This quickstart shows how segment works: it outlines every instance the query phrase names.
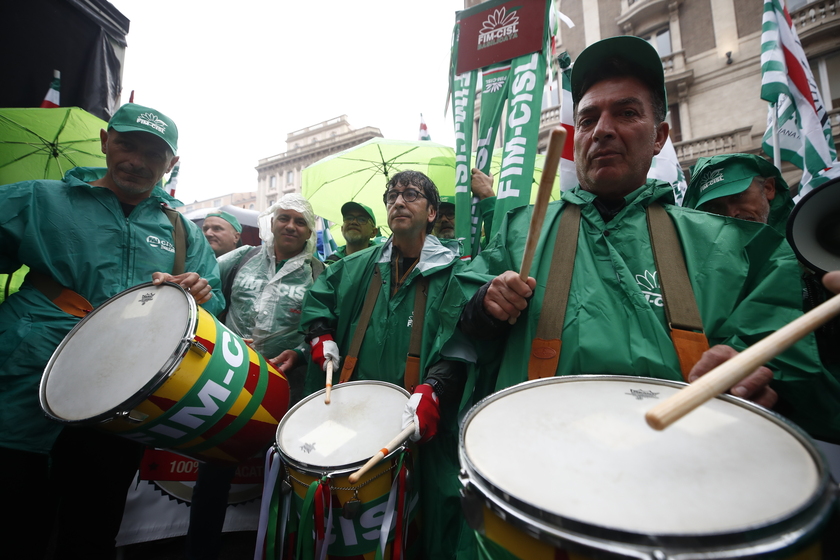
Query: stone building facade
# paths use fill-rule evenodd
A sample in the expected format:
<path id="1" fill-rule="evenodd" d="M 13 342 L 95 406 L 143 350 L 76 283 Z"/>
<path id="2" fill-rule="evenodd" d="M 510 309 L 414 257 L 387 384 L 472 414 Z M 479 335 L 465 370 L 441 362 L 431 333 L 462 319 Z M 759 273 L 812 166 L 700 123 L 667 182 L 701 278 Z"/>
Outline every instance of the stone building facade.
<path id="1" fill-rule="evenodd" d="M 286 140 L 287 151 L 264 159 L 260 159 L 256 168 L 258 172 L 257 199 L 257 209 L 262 211 L 270 206 L 286 193 L 301 193 L 301 171 L 309 165 L 331 154 L 342 151 L 376 137 L 382 137 L 381 131 L 374 127 L 352 128 L 345 114 L 335 118 L 289 133 Z"/>

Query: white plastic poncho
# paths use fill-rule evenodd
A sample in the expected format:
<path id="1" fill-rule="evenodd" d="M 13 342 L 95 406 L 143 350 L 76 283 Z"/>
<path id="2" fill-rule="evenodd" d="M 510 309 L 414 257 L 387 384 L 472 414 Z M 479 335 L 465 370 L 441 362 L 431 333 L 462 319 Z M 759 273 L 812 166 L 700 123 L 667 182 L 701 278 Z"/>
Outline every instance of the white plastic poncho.
<path id="1" fill-rule="evenodd" d="M 272 359 L 284 350 L 298 348 L 304 351 L 303 335 L 297 334 L 303 297 L 313 282 L 311 265 L 316 245 L 315 215 L 309 202 L 299 194 L 287 194 L 259 216 L 260 236 L 264 241 L 260 252 L 239 269 L 232 285 L 230 307 L 225 324 L 243 338 L 254 339 L 253 347 L 264 356 Z M 277 271 L 271 228 L 271 220 L 279 209 L 298 211 L 304 216 L 311 233 L 301 253 L 289 259 Z M 243 246 L 219 258 L 220 271 L 223 279 L 251 247 Z"/>

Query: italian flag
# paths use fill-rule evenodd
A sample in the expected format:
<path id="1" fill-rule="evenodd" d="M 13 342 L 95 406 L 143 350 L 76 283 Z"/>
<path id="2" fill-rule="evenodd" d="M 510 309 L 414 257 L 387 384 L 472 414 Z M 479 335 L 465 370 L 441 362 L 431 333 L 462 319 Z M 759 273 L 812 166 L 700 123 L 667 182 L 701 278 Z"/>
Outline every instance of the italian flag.
<path id="1" fill-rule="evenodd" d="M 570 190 L 578 184 L 574 159 L 574 127 L 573 102 L 571 88 L 571 61 L 567 52 L 563 52 L 557 58 L 561 71 L 561 112 L 560 117 L 561 125 L 567 132 L 567 137 L 561 157 L 559 174 L 561 191 Z"/>
<path id="2" fill-rule="evenodd" d="M 54 77 L 51 83 L 50 88 L 40 106 L 42 108 L 56 108 L 60 106 L 60 70 L 54 70 Z"/>
<path id="3" fill-rule="evenodd" d="M 422 141 L 432 141 L 428 131 L 427 126 L 424 120 L 422 113 L 420 115 L 420 124 L 419 135 L 418 139 Z"/>

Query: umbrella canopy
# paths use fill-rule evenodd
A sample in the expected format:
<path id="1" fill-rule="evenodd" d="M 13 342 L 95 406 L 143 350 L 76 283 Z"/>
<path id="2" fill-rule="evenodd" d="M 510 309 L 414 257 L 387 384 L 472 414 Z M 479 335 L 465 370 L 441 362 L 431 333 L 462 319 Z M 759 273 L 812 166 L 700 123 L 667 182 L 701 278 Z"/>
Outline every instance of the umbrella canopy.
<path id="1" fill-rule="evenodd" d="M 33 179 L 61 179 L 69 169 L 80 166 L 93 167 L 105 167 L 105 157 L 101 150 L 99 131 L 107 126 L 107 122 L 79 108 L 0 108 L 0 185 Z"/>
<path id="2" fill-rule="evenodd" d="M 387 227 L 387 214 L 382 198 L 388 181 L 398 172 L 408 170 L 420 171 L 428 176 L 438 187 L 441 193 L 454 192 L 455 168 L 455 157 L 453 148 L 427 141 L 406 141 L 374 138 L 357 146 L 315 162 L 302 171 L 302 193 L 311 203 L 316 214 L 333 222 L 342 222 L 341 205 L 352 200 L 366 205 L 374 211 L 378 227 Z"/>

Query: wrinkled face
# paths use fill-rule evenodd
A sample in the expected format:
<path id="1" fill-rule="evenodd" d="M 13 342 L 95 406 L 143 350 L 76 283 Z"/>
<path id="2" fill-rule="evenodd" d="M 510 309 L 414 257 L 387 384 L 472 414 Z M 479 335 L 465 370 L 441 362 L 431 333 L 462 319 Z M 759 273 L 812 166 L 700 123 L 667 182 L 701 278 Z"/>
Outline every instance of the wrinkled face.
<path id="1" fill-rule="evenodd" d="M 301 213 L 290 209 L 278 209 L 272 221 L 272 232 L 274 236 L 274 243 L 275 251 L 284 258 L 289 258 L 298 254 L 302 251 L 311 234 L 311 230 L 308 226 L 304 217 Z"/>
<path id="2" fill-rule="evenodd" d="M 204 235 L 217 257 L 219 257 L 235 249 L 240 238 L 240 234 L 236 231 L 230 223 L 220 217 L 210 216 L 204 219 L 202 227 Z"/>
<path id="3" fill-rule="evenodd" d="M 142 195 L 151 191 L 167 172 L 171 171 L 179 158 L 173 156 L 168 146 L 163 140 L 152 134 L 141 132 L 121 132 L 112 129 L 101 132 L 102 151 L 106 156 L 106 163 L 111 179 L 119 190 L 130 196 Z"/>
<path id="4" fill-rule="evenodd" d="M 455 216 L 454 207 L 447 205 L 445 207 L 442 205 L 438 213 L 437 219 L 433 233 L 436 237 L 444 239 L 453 239 L 455 236 L 455 229 L 454 224 Z"/>
<path id="5" fill-rule="evenodd" d="M 343 215 L 343 222 L 341 228 L 342 235 L 349 244 L 358 244 L 363 242 L 367 242 L 374 237 L 375 225 L 366 213 L 356 210 L 350 210 L 348 213 Z"/>
<path id="6" fill-rule="evenodd" d="M 575 161 L 578 179 L 582 188 L 599 196 L 615 199 L 625 196 L 645 183 L 653 156 L 659 153 L 667 138 L 668 132 L 668 123 L 655 124 L 654 110 L 649 89 L 642 81 L 632 77 L 621 77 L 600 81 L 589 88 L 580 100 L 575 117 Z"/>
<path id="7" fill-rule="evenodd" d="M 386 202 L 389 226 L 395 236 L 405 236 L 422 235 L 426 233 L 427 224 L 435 222 L 436 212 L 431 206 L 420 187 L 410 185 L 405 187 L 396 185 L 387 192 L 386 199 L 394 197 L 392 202 Z M 402 194 L 407 192 L 409 198 L 417 197 L 412 201 L 408 203 Z"/>
<path id="8" fill-rule="evenodd" d="M 769 178 L 755 177 L 749 187 L 743 192 L 710 200 L 702 205 L 700 209 L 715 214 L 768 224 L 770 209 L 770 203 L 775 197 L 775 178 Z"/>

